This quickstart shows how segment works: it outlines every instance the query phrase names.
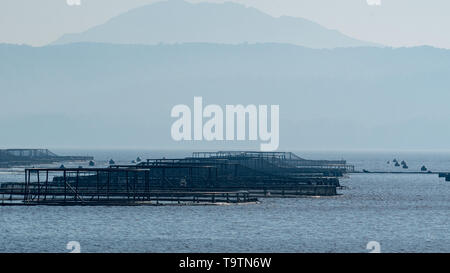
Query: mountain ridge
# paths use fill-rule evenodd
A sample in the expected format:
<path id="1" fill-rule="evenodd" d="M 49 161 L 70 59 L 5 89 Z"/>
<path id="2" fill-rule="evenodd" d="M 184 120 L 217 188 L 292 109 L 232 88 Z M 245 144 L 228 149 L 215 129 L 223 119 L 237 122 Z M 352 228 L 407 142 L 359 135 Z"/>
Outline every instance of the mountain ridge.
<path id="1" fill-rule="evenodd" d="M 380 46 L 377 44 L 358 40 L 347 36 L 334 29 L 328 29 L 316 23 L 303 18 L 296 18 L 287 16 L 273 17 L 254 8 L 227 2 L 221 4 L 209 3 L 201 3 L 193 4 L 179 0 L 159 2 L 133 9 L 112 18 L 103 24 L 98 25 L 80 33 L 66 34 L 50 44 L 64 44 L 78 42 L 98 42 L 120 44 L 130 44 L 189 43 L 193 42 L 208 43 L 238 44 L 243 42 L 254 43 L 286 43 L 314 48 L 356 47 L 361 46 Z"/>

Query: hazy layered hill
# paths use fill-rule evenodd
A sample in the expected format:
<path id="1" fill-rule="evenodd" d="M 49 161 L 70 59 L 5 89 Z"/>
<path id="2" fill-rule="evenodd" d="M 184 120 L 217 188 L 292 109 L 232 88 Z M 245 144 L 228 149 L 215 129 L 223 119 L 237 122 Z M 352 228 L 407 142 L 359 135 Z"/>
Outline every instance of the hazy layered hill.
<path id="1" fill-rule="evenodd" d="M 239 4 L 229 3 L 220 4 L 208 3 L 191 4 L 183 1 L 171 0 L 137 8 L 113 18 L 104 24 L 92 28 L 82 33 L 74 34 L 65 34 L 53 44 L 64 44 L 78 42 L 93 42 L 123 44 L 149 44 L 199 42 L 234 44 L 246 42 L 251 43 L 263 43 L 267 42 L 292 44 L 315 48 L 353 47 L 360 46 L 373 46 L 373 44 L 351 38 L 335 30 L 327 29 L 313 22 L 299 18 L 286 17 L 274 18 L 253 8 L 248 8 Z"/>
<path id="2" fill-rule="evenodd" d="M 361 48 L 324 50 L 277 44 L 237 45 L 190 44 L 147 46 L 143 45 L 70 44 L 37 48 L 11 45 L 0 45 L 0 93 L 2 103 L 0 109 L 0 143 L 5 146 L 86 147 L 122 147 L 219 149 L 223 143 L 202 143 L 198 146 L 173 142 L 170 136 L 170 127 L 174 121 L 169 114 L 175 104 L 186 104 L 192 107 L 194 96 L 203 96 L 205 104 L 217 104 L 223 107 L 227 104 L 280 104 L 280 149 L 449 149 L 450 127 L 449 87 L 450 83 L 450 51 L 427 47 L 395 49 L 381 48 Z M 235 142 L 224 148 L 240 148 Z M 258 148 L 258 143 L 253 142 L 251 147 Z"/>

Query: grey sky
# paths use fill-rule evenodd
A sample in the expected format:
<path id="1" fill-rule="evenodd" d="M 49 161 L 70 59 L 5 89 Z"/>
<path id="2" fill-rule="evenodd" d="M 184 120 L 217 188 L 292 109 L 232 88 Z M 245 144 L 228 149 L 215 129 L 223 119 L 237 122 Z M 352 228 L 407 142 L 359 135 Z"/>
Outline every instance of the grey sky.
<path id="1" fill-rule="evenodd" d="M 450 48 L 450 36 L 447 31 L 450 26 L 450 17 L 447 13 L 450 9 L 450 0 L 381 0 L 381 5 L 375 6 L 369 6 L 365 0 L 236 0 L 234 2 L 257 8 L 274 16 L 280 16 L 285 15 L 309 19 L 330 28 L 335 29 L 355 38 L 397 47 L 402 46 L 431 45 L 437 47 Z M 23 43 L 37 46 L 46 44 L 55 40 L 65 33 L 81 32 L 95 25 L 103 23 L 110 18 L 123 12 L 136 7 L 158 1 L 159 0 L 81 0 L 81 6 L 68 6 L 65 0 L 1 0 L 0 5 L 0 43 Z M 202 0 L 191 0 L 188 2 L 205 2 Z M 211 0 L 207 2 L 224 2 Z"/>

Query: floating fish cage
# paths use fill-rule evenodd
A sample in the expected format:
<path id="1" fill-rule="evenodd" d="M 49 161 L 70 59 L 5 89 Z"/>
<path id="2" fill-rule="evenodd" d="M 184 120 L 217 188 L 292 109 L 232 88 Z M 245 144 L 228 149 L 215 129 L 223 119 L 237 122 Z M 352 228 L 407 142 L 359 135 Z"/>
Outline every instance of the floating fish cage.
<path id="1" fill-rule="evenodd" d="M 187 188 L 182 185 L 175 188 L 163 188 L 157 185 L 153 184 L 154 180 L 150 174 L 150 170 L 134 169 L 100 168 L 94 169 L 79 168 L 61 169 L 33 168 L 25 170 L 25 183 L 3 183 L 0 187 L 1 205 L 8 205 L 115 205 L 167 205 L 171 204 L 186 205 L 231 204 L 257 202 L 256 198 L 250 196 L 247 191 L 218 191 L 202 189 Z"/>
<path id="2" fill-rule="evenodd" d="M 256 202 L 258 197 L 332 196 L 336 195 L 340 177 L 352 168 L 343 161 L 312 161 L 303 159 L 292 153 L 252 152 L 217 152 L 215 153 L 194 153 L 192 157 L 173 159 L 148 159 L 137 164 L 125 165 L 112 165 L 107 168 L 34 168 L 26 169 L 24 183 L 3 183 L 0 187 L 1 204 L 44 205 L 117 205 L 184 204 L 207 204 Z"/>
<path id="3" fill-rule="evenodd" d="M 151 176 L 160 181 L 162 186 L 176 186 L 181 179 L 186 181 L 188 187 L 210 187 L 223 190 L 247 190 L 254 194 L 270 193 L 279 192 L 275 196 L 283 195 L 287 192 L 296 195 L 336 195 L 336 188 L 340 186 L 338 178 L 353 168 L 344 161 L 318 161 L 310 162 L 291 153 L 253 152 L 219 152 L 211 153 L 194 153 L 192 157 L 176 159 L 149 159 L 136 165 L 113 165 L 112 168 L 131 168 L 151 170 Z"/>
<path id="4" fill-rule="evenodd" d="M 284 173 L 288 172 L 302 174 L 319 174 L 323 176 L 341 176 L 346 173 L 354 171 L 354 166 L 349 164 L 344 160 L 308 160 L 300 157 L 291 152 L 268 152 L 246 151 L 220 151 L 218 152 L 194 152 L 191 160 L 219 160 L 221 159 L 233 161 L 253 168 L 257 168 L 272 171 L 270 172 L 278 171 Z"/>
<path id="5" fill-rule="evenodd" d="M 446 183 L 447 182 L 450 182 L 450 173 L 440 173 L 438 174 L 439 178 L 445 178 Z"/>
<path id="6" fill-rule="evenodd" d="M 18 166 L 38 164 L 50 164 L 55 162 L 76 161 L 84 161 L 93 160 L 93 157 L 87 156 L 60 156 L 52 152 L 47 149 L 0 149 L 0 167 L 5 168 L 9 168 L 14 166 Z"/>

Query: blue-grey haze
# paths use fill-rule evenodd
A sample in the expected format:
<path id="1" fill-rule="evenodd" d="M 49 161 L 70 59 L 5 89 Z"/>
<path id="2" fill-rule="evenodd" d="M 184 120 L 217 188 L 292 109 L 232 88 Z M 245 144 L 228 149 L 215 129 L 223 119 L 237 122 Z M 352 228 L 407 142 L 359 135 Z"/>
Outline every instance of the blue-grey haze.
<path id="1" fill-rule="evenodd" d="M 0 82 L 3 103 L 0 109 L 1 146 L 52 147 L 80 147 L 103 148 L 109 147 L 218 149 L 223 148 L 258 148 L 260 143 L 176 143 L 170 137 L 170 127 L 174 119 L 170 117 L 170 109 L 177 104 L 192 105 L 194 96 L 203 96 L 205 104 L 280 104 L 280 149 L 449 149 L 449 117 L 450 51 L 426 47 L 393 49 L 385 48 L 312 49 L 285 44 L 225 45 L 209 44 L 145 45 L 70 44 L 37 48 L 11 45 L 0 45 Z"/>

